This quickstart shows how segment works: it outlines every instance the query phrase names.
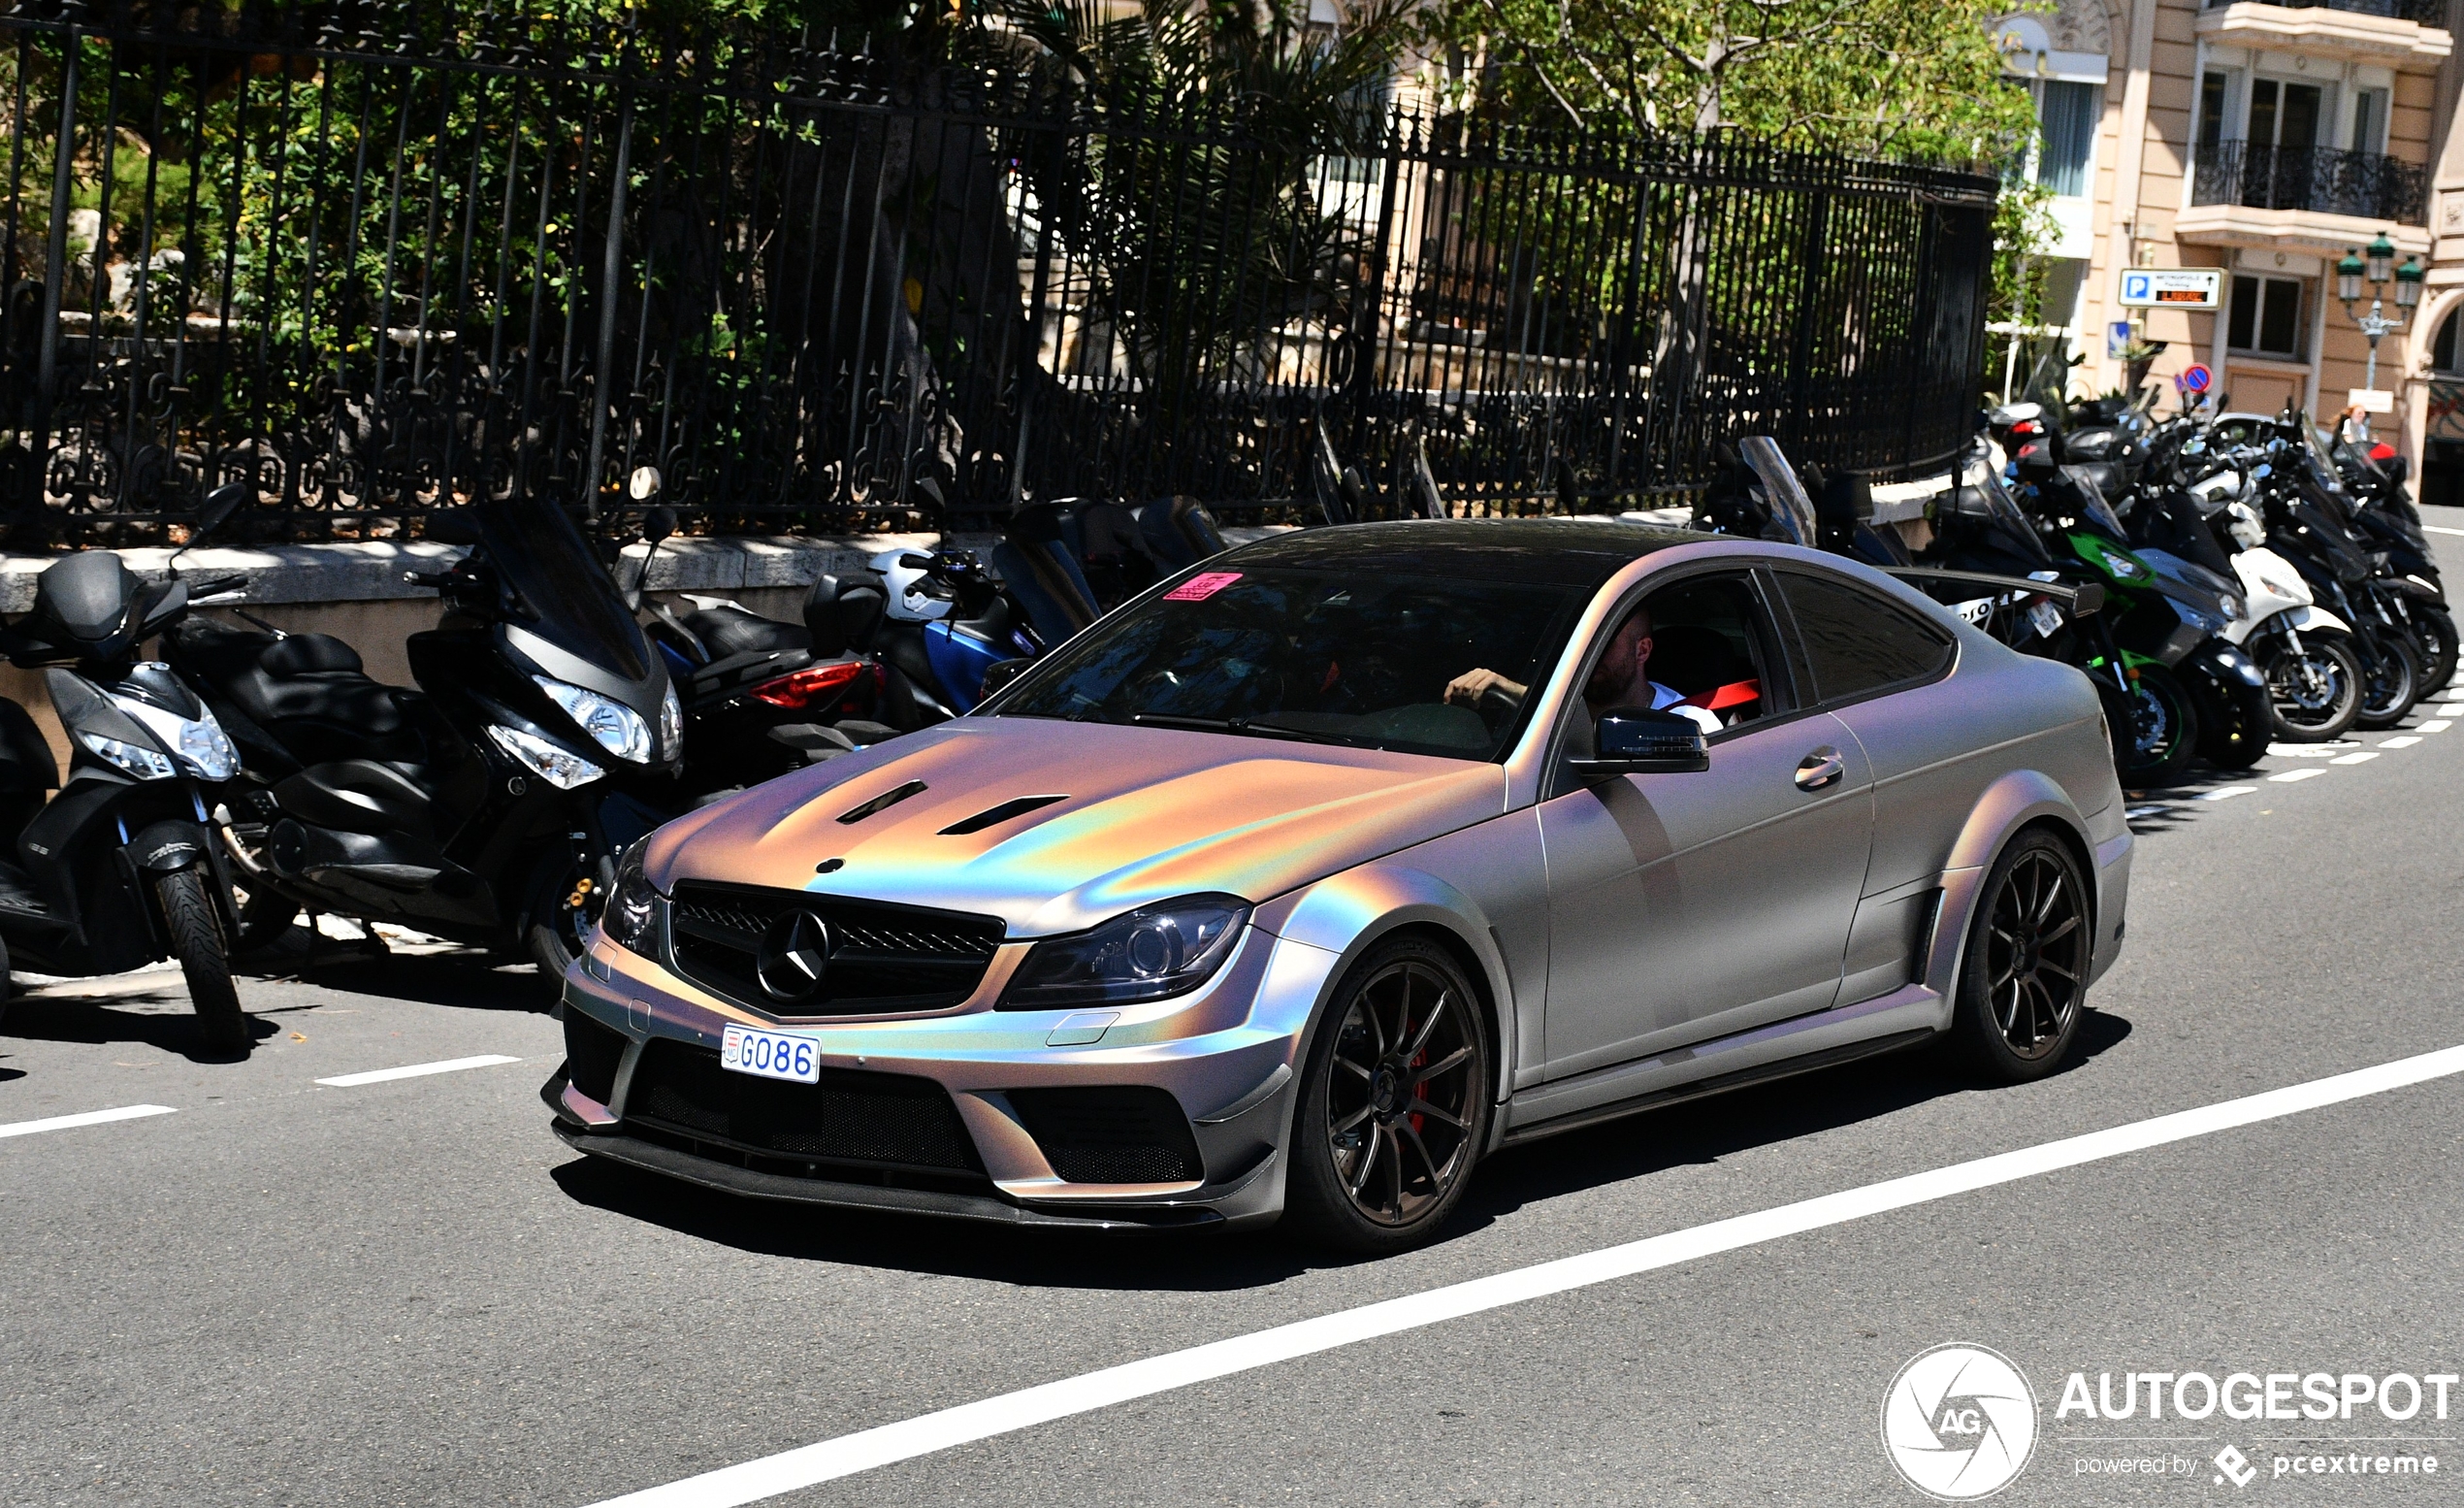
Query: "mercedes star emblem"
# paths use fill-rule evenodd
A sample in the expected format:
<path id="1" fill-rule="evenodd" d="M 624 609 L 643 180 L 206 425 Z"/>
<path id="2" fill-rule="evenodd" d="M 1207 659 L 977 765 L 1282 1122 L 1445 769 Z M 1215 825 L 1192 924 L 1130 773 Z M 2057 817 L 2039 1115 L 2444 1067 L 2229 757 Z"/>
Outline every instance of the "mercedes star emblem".
<path id="1" fill-rule="evenodd" d="M 759 981 L 769 996 L 783 1002 L 794 1003 L 809 1000 L 820 992 L 834 940 L 826 920 L 810 911 L 795 911 L 780 918 L 764 932 L 756 957 Z"/>

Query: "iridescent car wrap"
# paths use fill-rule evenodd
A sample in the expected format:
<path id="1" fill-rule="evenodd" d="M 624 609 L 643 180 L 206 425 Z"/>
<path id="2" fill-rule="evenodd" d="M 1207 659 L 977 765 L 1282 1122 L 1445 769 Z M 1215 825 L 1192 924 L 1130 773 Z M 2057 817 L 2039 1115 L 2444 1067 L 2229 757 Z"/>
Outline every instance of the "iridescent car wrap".
<path id="1" fill-rule="evenodd" d="M 545 1087 L 559 1134 L 581 1151 L 752 1197 L 1025 1223 L 1179 1225 L 1271 1222 L 1283 1210 L 1299 1079 L 1312 1036 L 1350 967 L 1379 941 L 1410 931 L 1439 942 L 1472 982 L 1495 1051 L 1486 1146 L 1517 1141 L 1783 1070 L 1914 1042 L 1948 1029 L 1979 885 L 2013 836 L 2030 827 L 2059 836 L 2089 881 L 2091 978 L 2119 953 L 2131 842 L 2093 688 L 2069 667 L 2016 655 L 1879 573 L 1788 546 L 1601 522 L 1373 525 L 1314 533 L 1320 553 L 1353 541 L 1366 562 L 1394 538 L 1508 541 L 1514 550 L 1578 549 L 1609 560 L 1510 745 L 1495 762 L 1263 738 L 1236 733 L 1000 715 L 1001 705 L 769 782 L 658 831 L 637 857 L 669 930 L 633 951 L 600 934 L 565 980 L 564 1009 L 607 1056 L 602 1098 L 583 1092 L 581 1055 Z M 1591 1024 L 1600 1045 L 1551 1050 L 1552 989 L 1597 988 L 1563 894 L 1553 933 L 1550 842 L 1629 844 L 1644 905 L 1672 871 L 1701 898 L 1767 888 L 1788 854 L 1727 840 L 1721 741 L 1703 773 L 1629 775 L 1641 799 L 1608 803 L 1592 835 L 1542 816 L 1542 799 L 1563 791 L 1561 730 L 1583 711 L 1584 652 L 1640 594 L 1698 571 L 1773 565 L 1838 577 L 1921 614 L 1957 644 L 1946 675 L 1856 710 L 1857 733 L 1819 707 L 1796 712 L 1806 740 L 1836 750 L 1847 776 L 1828 801 L 1874 835 L 1861 876 L 1843 869 L 1838 937 L 1766 938 L 1773 956 L 1834 945 L 1842 962 L 1835 988 L 1782 986 L 1725 1014 Z M 745 1142 L 657 1114 L 634 1095 L 647 1041 L 665 1065 L 716 1050 L 729 1024 L 807 1035 L 831 1074 L 850 1104 L 922 1104 L 937 1085 L 963 1128 L 969 1155 L 924 1168 L 839 1156 L 827 1135 Z M 698 897 L 690 926 L 768 927 L 765 898 L 795 893 L 835 913 L 834 934 L 899 937 L 900 917 L 956 919 L 914 947 L 963 953 L 962 922 L 981 918 L 989 958 L 963 997 L 918 1009 L 800 1016 L 750 988 L 718 989 L 678 965 L 675 896 Z M 1236 898 L 1250 908 L 1219 967 L 1187 994 L 1095 1008 L 998 1009 L 1031 946 L 1193 895 Z M 1036 1092 L 1095 1086 L 1164 1091 L 1197 1156 L 1170 1181 L 1071 1181 L 1034 1134 Z M 1756 969 L 1757 950 L 1705 935 L 1670 967 Z M 1270 540 L 1206 563 L 1219 573 L 1276 555 Z M 1637 812 L 1663 812 L 1667 832 L 1618 831 Z M 702 1074 L 703 1095 L 736 1086 Z M 864 1099 L 876 1084 L 907 1098 Z"/>

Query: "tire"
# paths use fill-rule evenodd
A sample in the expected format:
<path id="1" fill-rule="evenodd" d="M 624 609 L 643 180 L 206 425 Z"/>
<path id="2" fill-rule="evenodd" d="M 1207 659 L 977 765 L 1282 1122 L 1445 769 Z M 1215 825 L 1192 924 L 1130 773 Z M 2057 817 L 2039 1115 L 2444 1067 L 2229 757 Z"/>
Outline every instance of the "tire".
<path id="1" fill-rule="evenodd" d="M 263 951 L 282 939 L 299 916 L 301 907 L 297 903 L 270 890 L 249 888 L 243 883 L 235 886 L 235 908 L 240 922 L 233 948 L 235 957 L 243 957 Z"/>
<path id="2" fill-rule="evenodd" d="M 587 876 L 568 855 L 555 851 L 535 870 L 523 915 L 521 932 L 524 950 L 553 992 L 561 993 L 563 975 L 581 953 L 587 934 L 598 914 L 597 897 L 603 892 L 605 879 Z M 580 906 L 569 903 L 577 894 L 584 898 Z"/>
<path id="3" fill-rule="evenodd" d="M 222 924 L 202 871 L 192 868 L 155 875 L 152 882 L 175 960 L 179 964 L 208 1049 L 218 1052 L 243 1052 L 251 1043 L 250 1026 L 235 992 Z"/>
<path id="4" fill-rule="evenodd" d="M 2453 618 L 2444 610 L 2425 605 L 2415 605 L 2413 611 L 2423 669 L 2419 692 L 2423 698 L 2448 688 L 2457 670 L 2459 650 L 2458 632 Z"/>
<path id="5" fill-rule="evenodd" d="M 1999 855 L 1981 889 L 1963 954 L 1949 1045 L 1969 1067 L 1993 1083 L 2022 1083 L 2055 1072 L 2072 1051 L 2085 1011 L 2087 978 L 2092 956 L 2091 902 L 2080 865 L 2068 847 L 2046 831 L 2025 831 Z"/>
<path id="6" fill-rule="evenodd" d="M 0 1025 L 5 1023 L 10 1000 L 14 993 L 14 980 L 11 960 L 4 940 L 0 940 Z"/>
<path id="7" fill-rule="evenodd" d="M 2355 721 L 2357 727 L 2375 730 L 2394 727 L 2410 713 L 2420 694 L 2420 661 L 2413 646 L 2401 639 L 2391 638 L 2382 644 L 2378 672 L 2364 676 L 2361 709 Z"/>
<path id="8" fill-rule="evenodd" d="M 1293 1126 L 1284 1223 L 1296 1235 L 1313 1244 L 1360 1253 L 1396 1253 L 1428 1242 L 1459 1202 L 1488 1133 L 1494 1079 L 1492 1049 L 1478 995 L 1452 957 L 1430 941 L 1404 936 L 1376 946 L 1346 973 L 1308 1045 Z"/>
<path id="9" fill-rule="evenodd" d="M 2187 776 L 2196 757 L 2199 733 L 2195 709 L 2187 690 L 2171 672 L 2158 664 L 2141 665 L 2128 701 L 2132 722 L 2115 732 L 2122 747 L 2118 772 L 2124 787 L 2135 789 L 2171 787 Z"/>
<path id="10" fill-rule="evenodd" d="M 2300 651 L 2281 636 L 2272 636 L 2259 661 L 2272 699 L 2276 735 L 2286 741 L 2305 742 L 2333 741 L 2348 733 L 2360 713 L 2363 673 L 2358 658 L 2344 636 L 2324 630 L 2300 635 Z"/>
<path id="11" fill-rule="evenodd" d="M 2217 770 L 2247 770 L 2262 759 L 2274 735 L 2273 704 L 2264 684 L 2254 686 L 2236 677 L 2203 673 L 2189 686 L 2195 695 L 2200 728 L 2198 754 Z"/>

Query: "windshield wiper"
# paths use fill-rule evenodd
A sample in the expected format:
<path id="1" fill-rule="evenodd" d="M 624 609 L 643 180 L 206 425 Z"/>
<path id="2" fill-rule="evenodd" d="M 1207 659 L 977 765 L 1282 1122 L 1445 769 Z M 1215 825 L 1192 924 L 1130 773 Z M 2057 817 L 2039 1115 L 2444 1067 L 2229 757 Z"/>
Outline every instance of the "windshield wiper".
<path id="1" fill-rule="evenodd" d="M 1174 728 L 1273 738 L 1325 744 L 1344 744 L 1345 740 L 1334 737 L 1244 718 L 1214 718 L 1169 714 L 1138 713 L 1129 718 L 1133 725 Z"/>

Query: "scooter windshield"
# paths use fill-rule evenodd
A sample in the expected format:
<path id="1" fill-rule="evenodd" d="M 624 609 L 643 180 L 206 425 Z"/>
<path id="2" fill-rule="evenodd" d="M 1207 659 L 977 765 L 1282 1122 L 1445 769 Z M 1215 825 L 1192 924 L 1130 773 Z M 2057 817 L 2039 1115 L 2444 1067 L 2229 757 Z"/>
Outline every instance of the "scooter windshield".
<path id="1" fill-rule="evenodd" d="M 1767 436 L 1748 436 L 1739 442 L 1739 453 L 1765 486 L 1773 521 L 1787 535 L 1783 541 L 1813 549 L 1817 541 L 1813 506 L 1775 440 Z"/>
<path id="2" fill-rule="evenodd" d="M 541 494 L 525 492 L 473 508 L 484 551 L 503 581 L 513 589 L 528 614 L 526 626 L 560 647 L 637 682 L 648 673 L 648 642 L 576 523 L 563 508 Z"/>
<path id="3" fill-rule="evenodd" d="M 2065 466 L 2060 469 L 2061 475 L 2076 490 L 2079 512 L 2098 529 L 2107 533 L 2115 542 L 2127 544 L 2129 537 L 2121 520 L 2104 497 L 2093 476 L 2081 467 Z"/>
<path id="4" fill-rule="evenodd" d="M 2053 556 L 2035 527 L 2003 483 L 2000 474 L 1987 461 L 1978 461 L 1970 466 L 1961 485 L 1985 498 L 1991 510 L 1994 537 L 2002 545 L 2046 566 L 2053 565 Z"/>

